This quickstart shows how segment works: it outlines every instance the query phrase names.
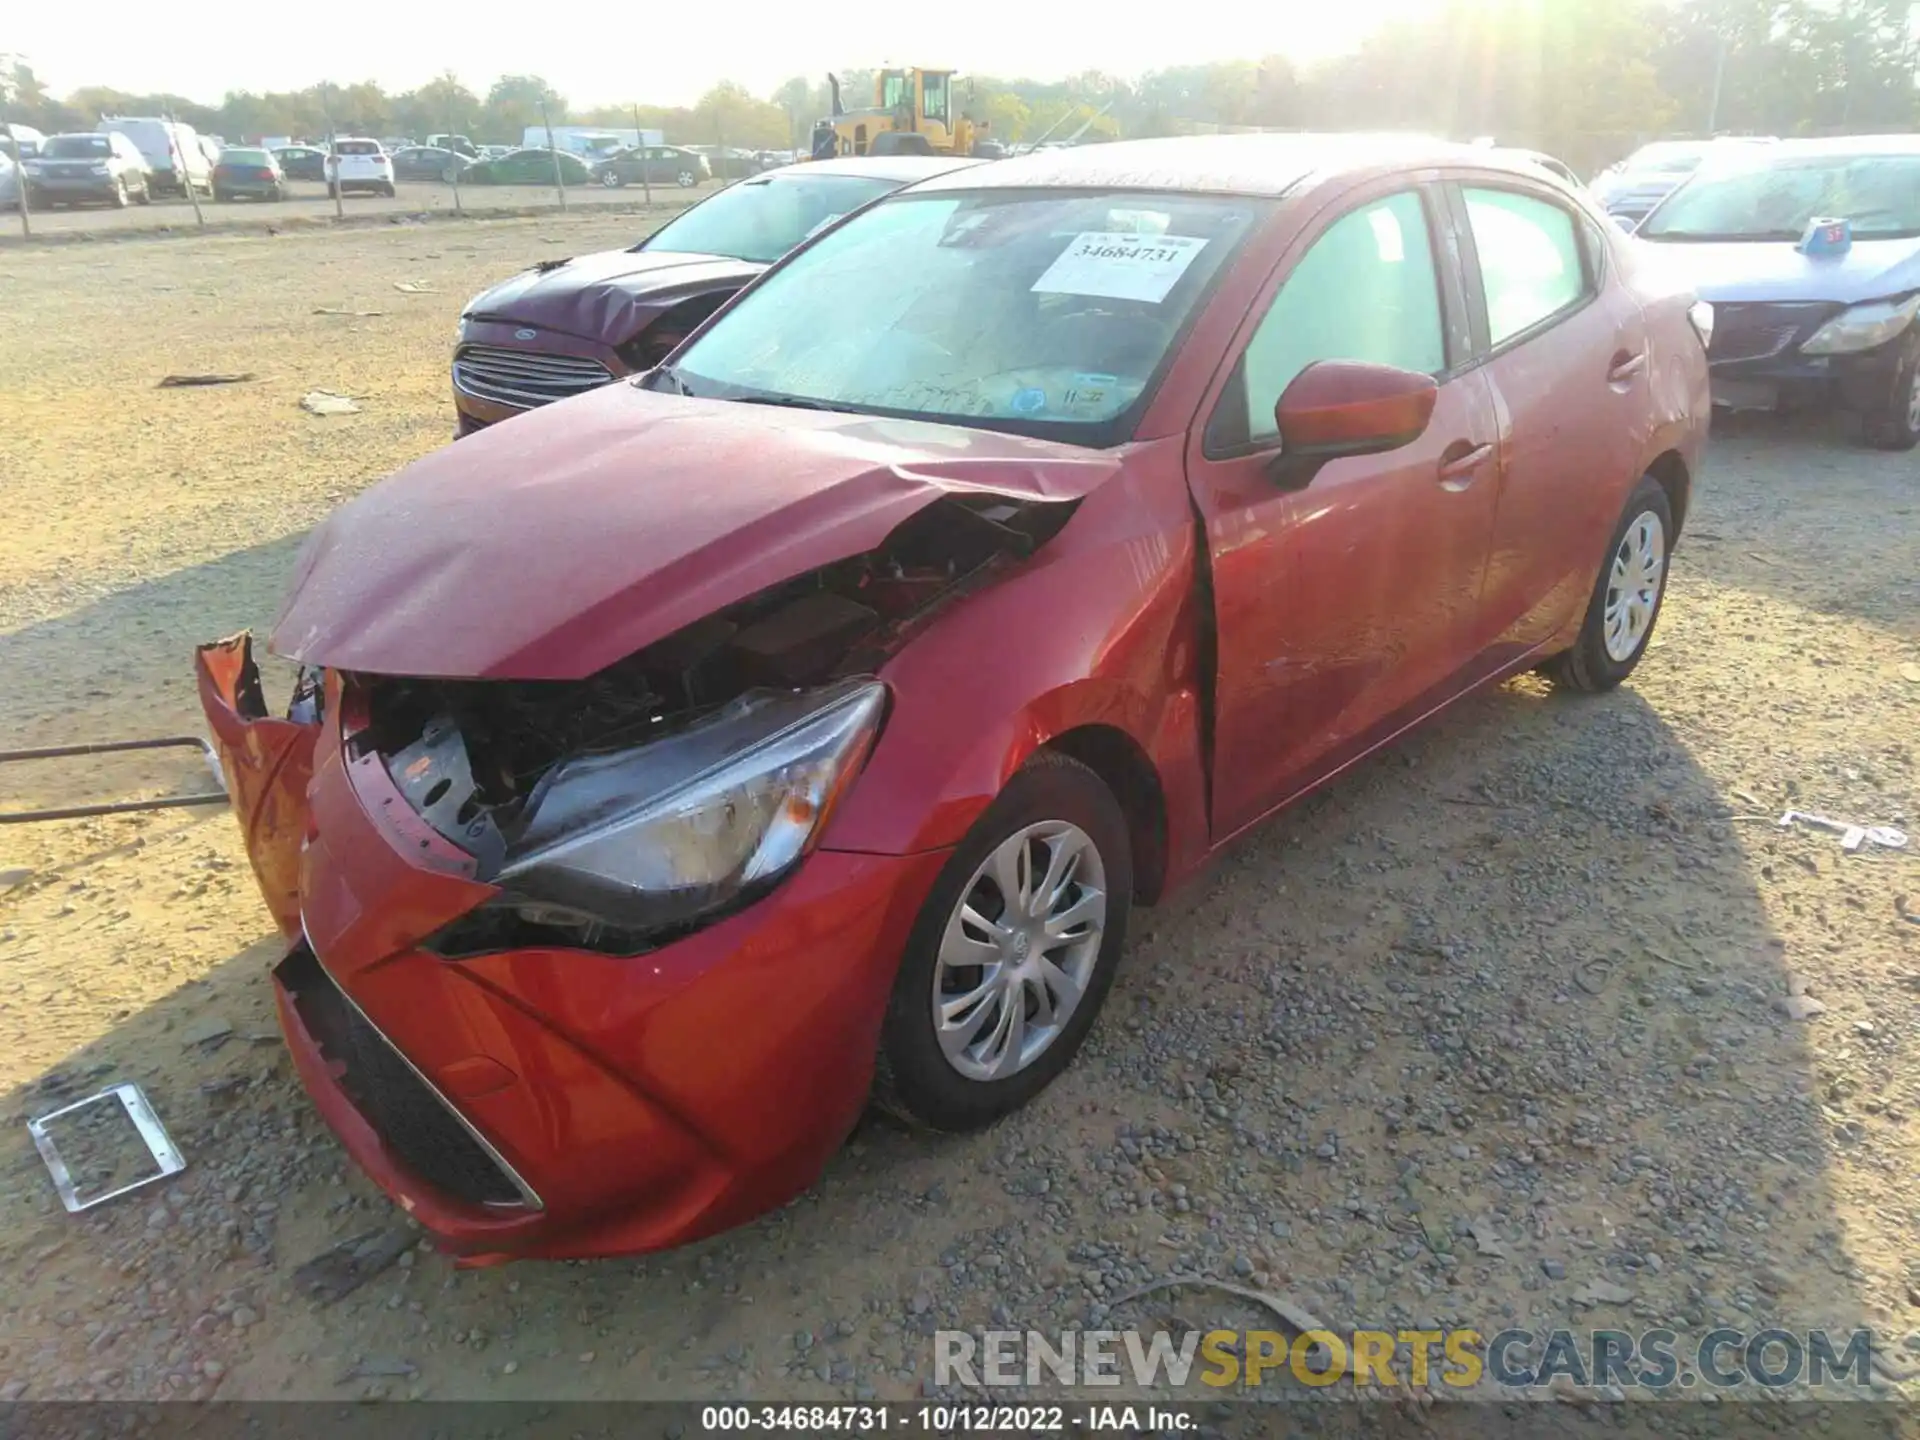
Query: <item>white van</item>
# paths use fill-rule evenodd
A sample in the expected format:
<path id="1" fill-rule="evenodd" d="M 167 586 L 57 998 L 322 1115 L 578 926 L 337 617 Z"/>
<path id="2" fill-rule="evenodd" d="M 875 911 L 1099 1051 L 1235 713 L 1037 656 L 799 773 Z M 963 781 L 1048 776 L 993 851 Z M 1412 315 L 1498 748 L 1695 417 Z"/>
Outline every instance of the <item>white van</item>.
<path id="1" fill-rule="evenodd" d="M 154 192 L 185 194 L 187 182 L 210 197 L 213 192 L 212 176 L 213 163 L 195 130 L 189 125 L 154 117 L 102 117 L 99 129 L 103 132 L 117 132 L 126 135 L 145 156 L 150 172 L 150 183 Z"/>

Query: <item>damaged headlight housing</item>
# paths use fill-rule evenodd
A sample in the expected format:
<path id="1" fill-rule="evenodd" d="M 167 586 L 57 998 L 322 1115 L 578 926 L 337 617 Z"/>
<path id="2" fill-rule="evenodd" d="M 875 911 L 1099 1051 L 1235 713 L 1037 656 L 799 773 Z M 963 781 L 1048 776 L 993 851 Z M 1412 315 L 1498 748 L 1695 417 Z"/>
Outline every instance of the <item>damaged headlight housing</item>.
<path id="1" fill-rule="evenodd" d="M 512 907 L 520 922 L 590 939 L 604 929 L 627 942 L 672 932 L 753 899 L 792 870 L 813 847 L 833 809 L 869 753 L 885 710 L 885 687 L 868 679 L 812 691 L 744 695 L 700 725 L 636 748 L 574 757 L 555 766 L 528 800 L 527 819 L 493 881 L 505 892 L 493 905 Z"/>
<path id="2" fill-rule="evenodd" d="M 1801 347 L 1802 353 L 1812 355 L 1849 354 L 1875 348 L 1899 337 L 1920 313 L 1920 293 L 1894 299 L 1880 300 L 1852 306 L 1820 327 Z"/>

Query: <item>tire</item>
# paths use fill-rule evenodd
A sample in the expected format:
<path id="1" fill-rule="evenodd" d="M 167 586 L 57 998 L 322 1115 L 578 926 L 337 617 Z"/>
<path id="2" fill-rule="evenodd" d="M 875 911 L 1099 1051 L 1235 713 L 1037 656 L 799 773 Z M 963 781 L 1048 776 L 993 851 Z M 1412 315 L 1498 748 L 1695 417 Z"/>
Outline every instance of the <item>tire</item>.
<path id="1" fill-rule="evenodd" d="M 623 177 L 614 168 L 610 167 L 601 171 L 599 177 L 599 184 L 604 188 L 613 189 L 623 187 L 626 183 Z"/>
<path id="2" fill-rule="evenodd" d="M 152 195 L 150 186 L 143 182 L 142 186 L 135 197 L 136 203 L 142 206 L 146 206 L 152 203 Z"/>
<path id="3" fill-rule="evenodd" d="M 1132 897 L 1132 860 L 1127 822 L 1116 797 L 1091 769 L 1060 753 L 1040 752 L 1008 782 L 943 867 L 911 930 L 884 1019 L 873 1097 L 879 1107 L 916 1128 L 958 1133 L 986 1126 L 1028 1103 L 1067 1067 L 1091 1028 L 1115 977 Z M 989 872 L 1002 845 L 1035 830 L 1026 841 L 1029 862 L 1051 861 L 1058 845 L 1081 846 L 1069 876 L 1093 878 L 1092 886 L 1064 882 L 1055 887 L 1054 914 L 1086 904 L 1091 891 L 1104 893 L 1104 913 L 1093 918 L 1102 927 L 1088 935 L 1084 917 L 1068 933 L 1085 935 L 1081 947 L 1050 943 L 1044 953 L 1079 983 L 1080 995 L 1047 1042 L 999 1077 L 962 1072 L 961 1063 L 982 1067 L 983 1057 L 963 1047 L 968 1038 L 985 1046 L 987 1064 L 1011 1008 L 997 991 L 958 1016 L 950 1037 L 963 1056 L 950 1060 L 935 1023 L 936 994 L 963 995 L 988 973 L 981 967 L 942 966 L 943 943 L 957 936 L 956 949 L 991 953 L 975 923 L 962 932 L 959 909 L 971 897 L 974 915 L 1001 919 L 1000 890 Z M 1022 1036 L 1031 1042 L 1041 1018 L 1035 986 L 1056 1007 L 1064 994 L 1055 982 L 1034 971 L 1014 990 Z M 1018 955 L 1027 958 L 1036 931 L 1021 931 Z M 1000 1054 L 1018 1056 L 1010 1036 L 1000 1045 Z"/>
<path id="4" fill-rule="evenodd" d="M 695 173 L 689 170 L 681 170 L 676 177 L 677 183 L 681 188 L 693 188 L 698 182 L 698 178 Z"/>
<path id="5" fill-rule="evenodd" d="M 1588 693 L 1600 693 L 1618 686 L 1637 667 L 1654 632 L 1665 596 L 1675 527 L 1665 489 L 1650 476 L 1643 476 L 1631 493 L 1609 541 L 1576 644 L 1541 667 L 1558 686 Z M 1645 599 L 1646 585 L 1633 583 L 1648 574 L 1643 561 L 1650 525 L 1659 563 L 1650 602 Z M 1626 577 L 1625 601 L 1614 604 L 1614 613 L 1622 613 L 1620 631 L 1610 649 L 1610 598 L 1616 594 L 1616 569 Z"/>
<path id="6" fill-rule="evenodd" d="M 1885 402 L 1864 416 L 1864 432 L 1868 443 L 1876 448 L 1898 452 L 1910 451 L 1920 444 L 1920 334 L 1914 334 L 1906 342 L 1903 357 L 1895 369 Z"/>
<path id="7" fill-rule="evenodd" d="M 232 196 L 220 190 L 216 186 L 212 198 L 217 203 L 226 203 L 231 201 Z"/>
<path id="8" fill-rule="evenodd" d="M 341 192 L 339 186 L 329 183 L 327 187 L 327 194 L 328 198 L 341 198 Z"/>

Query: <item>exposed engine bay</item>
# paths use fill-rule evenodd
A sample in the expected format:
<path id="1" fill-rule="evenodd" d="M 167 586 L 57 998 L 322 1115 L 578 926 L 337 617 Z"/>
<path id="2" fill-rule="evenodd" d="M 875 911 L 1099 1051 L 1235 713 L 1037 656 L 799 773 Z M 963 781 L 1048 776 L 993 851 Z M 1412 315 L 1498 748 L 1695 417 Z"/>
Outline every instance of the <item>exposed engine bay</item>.
<path id="1" fill-rule="evenodd" d="M 1062 526 L 1074 508 L 1071 502 L 1034 502 L 1002 496 L 947 494 L 898 525 L 879 548 L 789 579 L 683 629 L 581 681 L 467 681 L 358 676 L 367 697 L 368 724 L 347 741 L 358 754 L 378 753 L 395 784 L 433 829 L 478 859 L 481 879 L 495 878 L 532 827 L 560 763 L 640 749 L 736 715 L 744 701 L 785 695 L 876 672 L 892 652 L 941 607 L 1028 555 Z"/>

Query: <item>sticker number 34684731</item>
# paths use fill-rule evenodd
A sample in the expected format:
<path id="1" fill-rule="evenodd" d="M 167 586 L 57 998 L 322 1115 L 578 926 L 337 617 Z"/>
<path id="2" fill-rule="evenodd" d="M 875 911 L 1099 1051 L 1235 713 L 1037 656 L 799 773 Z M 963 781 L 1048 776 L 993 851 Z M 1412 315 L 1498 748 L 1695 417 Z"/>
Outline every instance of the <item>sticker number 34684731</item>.
<path id="1" fill-rule="evenodd" d="M 1206 238 L 1169 235 L 1147 237 L 1121 232 L 1084 232 L 1076 236 L 1031 287 L 1034 293 L 1059 293 L 1160 303 L 1207 243 Z"/>

